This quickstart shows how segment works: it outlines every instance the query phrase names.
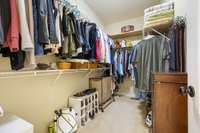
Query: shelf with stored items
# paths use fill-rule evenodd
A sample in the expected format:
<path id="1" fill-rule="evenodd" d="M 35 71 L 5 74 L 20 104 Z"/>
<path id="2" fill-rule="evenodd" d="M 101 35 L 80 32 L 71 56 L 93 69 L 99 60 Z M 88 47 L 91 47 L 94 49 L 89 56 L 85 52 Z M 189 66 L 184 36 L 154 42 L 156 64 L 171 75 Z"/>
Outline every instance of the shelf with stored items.
<path id="1" fill-rule="evenodd" d="M 88 74 L 94 72 L 103 71 L 110 70 L 110 67 L 103 67 L 103 68 L 87 69 L 66 69 L 62 70 L 58 69 L 54 70 L 40 70 L 24 71 L 12 71 L 4 72 L 0 72 L 0 79 L 9 78 L 17 78 L 30 77 L 45 76 L 56 75 L 60 75 L 60 76 L 64 74 L 82 73 L 86 73 Z"/>
<path id="2" fill-rule="evenodd" d="M 114 39 L 121 39 L 131 37 L 138 37 L 142 36 L 142 30 L 138 30 L 136 31 L 129 32 L 125 33 L 122 33 L 114 35 L 110 35 L 111 38 Z"/>
<path id="3" fill-rule="evenodd" d="M 153 31 L 151 30 L 153 29 L 161 33 L 165 33 L 169 31 L 169 29 L 174 23 L 172 20 L 170 21 L 165 22 L 157 24 L 156 24 L 146 27 L 144 27 L 144 31 L 143 32 L 146 36 L 146 34 L 150 34 L 148 33 Z"/>

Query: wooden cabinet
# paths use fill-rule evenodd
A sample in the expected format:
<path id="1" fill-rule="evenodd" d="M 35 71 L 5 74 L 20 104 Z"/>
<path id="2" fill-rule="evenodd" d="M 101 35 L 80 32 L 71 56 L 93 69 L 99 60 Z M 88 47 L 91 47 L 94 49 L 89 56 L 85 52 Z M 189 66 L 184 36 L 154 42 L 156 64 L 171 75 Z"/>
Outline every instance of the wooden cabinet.
<path id="1" fill-rule="evenodd" d="M 188 132 L 187 121 L 187 113 L 187 93 L 185 88 L 187 88 L 187 75 L 183 73 L 155 73 L 153 76 L 154 83 L 153 84 L 153 95 L 152 99 L 153 105 L 153 133 L 186 133 Z"/>
<path id="2" fill-rule="evenodd" d="M 98 77 L 96 78 L 90 78 L 90 88 L 96 88 L 98 92 L 99 100 L 99 104 L 101 109 L 103 110 L 110 102 L 112 98 L 112 78 L 110 77 Z"/>

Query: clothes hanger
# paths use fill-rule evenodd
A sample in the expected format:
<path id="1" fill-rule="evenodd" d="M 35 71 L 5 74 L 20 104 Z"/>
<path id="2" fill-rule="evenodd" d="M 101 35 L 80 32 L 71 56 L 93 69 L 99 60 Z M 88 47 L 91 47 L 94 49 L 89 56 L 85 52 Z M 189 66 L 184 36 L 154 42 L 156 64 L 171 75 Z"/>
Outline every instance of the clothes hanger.
<path id="1" fill-rule="evenodd" d="M 145 32 L 145 28 L 143 31 L 143 40 L 147 40 L 153 38 L 155 36 L 149 33 L 151 31 Z"/>

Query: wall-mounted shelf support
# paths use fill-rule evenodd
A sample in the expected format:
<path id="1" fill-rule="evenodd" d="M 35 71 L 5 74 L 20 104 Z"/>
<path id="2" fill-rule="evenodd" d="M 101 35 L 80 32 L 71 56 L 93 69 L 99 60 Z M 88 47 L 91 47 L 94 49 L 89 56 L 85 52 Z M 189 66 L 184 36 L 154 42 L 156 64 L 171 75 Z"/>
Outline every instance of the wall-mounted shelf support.
<path id="1" fill-rule="evenodd" d="M 17 78 L 33 77 L 42 76 L 48 76 L 57 75 L 56 79 L 54 80 L 56 81 L 64 74 L 82 73 L 87 73 L 87 75 L 90 75 L 92 72 L 106 70 L 110 69 L 108 66 L 107 68 L 103 68 L 89 69 L 75 69 L 59 70 L 44 70 L 22 71 L 18 71 L 4 72 L 0 72 L 0 79 Z"/>

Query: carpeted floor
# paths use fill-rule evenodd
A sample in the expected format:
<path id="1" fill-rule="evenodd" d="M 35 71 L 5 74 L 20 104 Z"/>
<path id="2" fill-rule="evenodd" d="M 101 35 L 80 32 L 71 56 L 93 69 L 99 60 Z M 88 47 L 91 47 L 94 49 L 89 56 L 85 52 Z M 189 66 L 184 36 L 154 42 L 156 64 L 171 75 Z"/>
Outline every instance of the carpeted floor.
<path id="1" fill-rule="evenodd" d="M 128 98 L 124 97 L 116 97 L 116 101 L 111 104 L 105 111 L 104 113 L 100 113 L 96 116 L 94 120 L 90 121 L 87 125 L 80 129 L 79 129 L 78 133 L 149 133 L 149 132 L 148 128 L 145 127 L 144 122 L 144 116 L 142 111 L 140 102 L 135 100 L 132 100 Z"/>

